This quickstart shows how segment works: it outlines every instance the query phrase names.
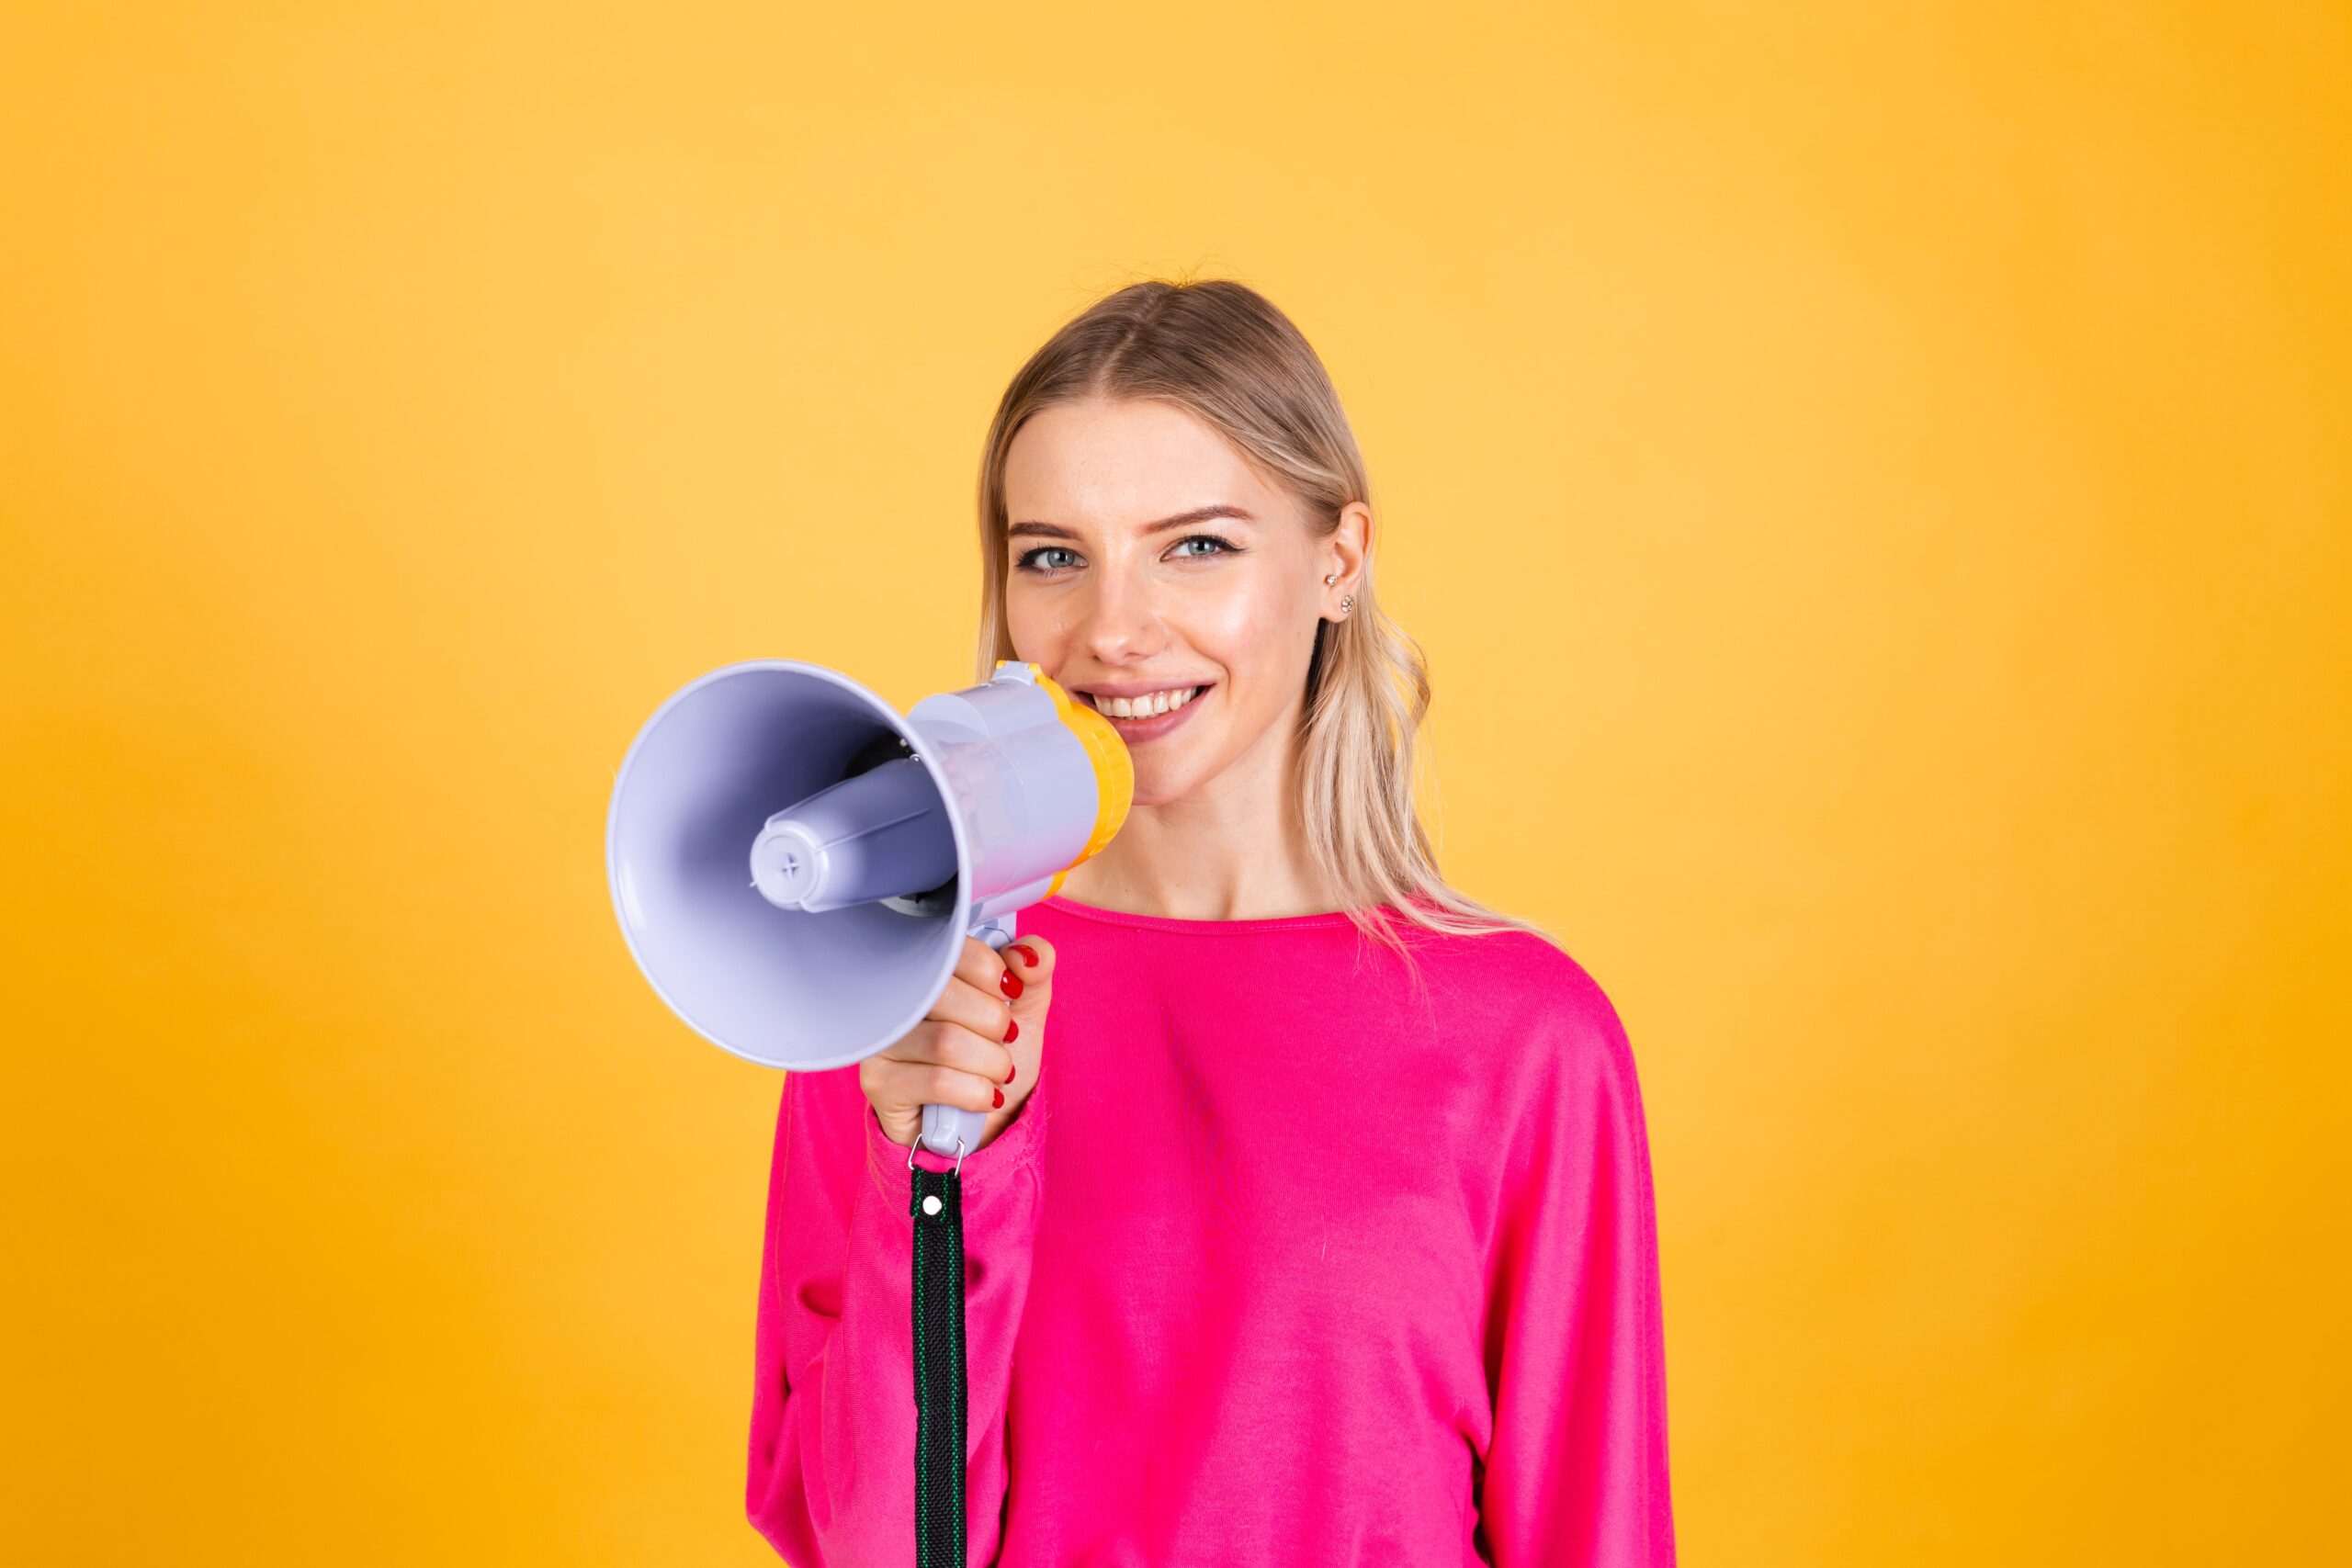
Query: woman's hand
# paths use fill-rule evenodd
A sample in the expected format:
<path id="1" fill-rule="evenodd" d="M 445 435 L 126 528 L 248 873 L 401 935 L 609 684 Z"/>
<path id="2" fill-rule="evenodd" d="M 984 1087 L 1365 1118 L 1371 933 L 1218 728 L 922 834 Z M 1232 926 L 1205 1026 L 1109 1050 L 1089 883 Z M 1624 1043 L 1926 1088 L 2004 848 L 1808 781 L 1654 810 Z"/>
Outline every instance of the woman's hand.
<path id="1" fill-rule="evenodd" d="M 860 1063 L 860 1083 L 890 1142 L 910 1148 L 921 1133 L 922 1107 L 946 1103 L 988 1113 L 979 1145 L 983 1149 L 1016 1118 L 1037 1082 L 1055 959 L 1054 949 L 1042 936 L 1022 936 L 1000 953 L 967 934 L 959 962 L 945 989 L 926 1017 L 894 1044 Z"/>

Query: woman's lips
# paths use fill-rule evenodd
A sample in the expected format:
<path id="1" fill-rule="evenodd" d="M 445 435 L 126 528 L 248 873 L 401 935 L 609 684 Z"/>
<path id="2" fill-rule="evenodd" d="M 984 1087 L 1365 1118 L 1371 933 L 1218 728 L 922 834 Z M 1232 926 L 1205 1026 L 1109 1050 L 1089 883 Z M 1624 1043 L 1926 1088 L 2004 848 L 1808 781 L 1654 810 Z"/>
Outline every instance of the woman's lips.
<path id="1" fill-rule="evenodd" d="M 1175 730 L 1214 694 L 1217 683 L 1212 682 L 1198 689 L 1193 696 L 1180 708 L 1144 718 L 1127 718 L 1102 715 L 1124 740 L 1131 745 L 1159 739 Z"/>

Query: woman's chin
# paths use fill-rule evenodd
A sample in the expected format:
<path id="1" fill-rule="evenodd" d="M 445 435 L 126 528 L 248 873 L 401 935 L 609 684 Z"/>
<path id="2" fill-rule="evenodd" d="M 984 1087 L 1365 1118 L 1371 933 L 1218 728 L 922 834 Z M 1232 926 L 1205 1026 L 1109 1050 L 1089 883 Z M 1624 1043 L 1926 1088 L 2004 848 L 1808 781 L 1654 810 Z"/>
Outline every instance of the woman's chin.
<path id="1" fill-rule="evenodd" d="M 1141 753 L 1137 753 L 1134 767 L 1134 784 L 1130 807 L 1159 807 L 1174 803 L 1193 793 L 1205 781 L 1198 770 L 1179 759 L 1145 761 Z"/>

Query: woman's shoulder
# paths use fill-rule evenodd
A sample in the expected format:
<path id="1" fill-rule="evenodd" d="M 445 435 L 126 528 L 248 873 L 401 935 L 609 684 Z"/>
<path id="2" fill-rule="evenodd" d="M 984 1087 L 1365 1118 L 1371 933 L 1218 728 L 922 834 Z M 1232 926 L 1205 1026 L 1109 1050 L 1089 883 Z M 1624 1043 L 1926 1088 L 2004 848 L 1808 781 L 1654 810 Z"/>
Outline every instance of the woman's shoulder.
<path id="1" fill-rule="evenodd" d="M 1573 1063 L 1606 1074 L 1631 1069 L 1630 1048 L 1616 1004 L 1599 979 L 1566 944 L 1541 931 L 1503 924 L 1469 934 L 1398 923 L 1415 968 L 1421 971 L 1437 1015 L 1455 1019 L 1468 1034 L 1504 1044 L 1504 1055 L 1518 1067 L 1546 1061 L 1555 1066 Z"/>
<path id="2" fill-rule="evenodd" d="M 1390 927 L 1403 937 L 1413 956 L 1452 971 L 1457 978 L 1474 980 L 1482 989 L 1554 1010 L 1586 1012 L 1610 1005 L 1600 984 L 1563 942 L 1539 929 L 1508 923 L 1456 920 L 1477 928 L 1460 931 L 1432 929 L 1400 914 L 1392 914 Z"/>

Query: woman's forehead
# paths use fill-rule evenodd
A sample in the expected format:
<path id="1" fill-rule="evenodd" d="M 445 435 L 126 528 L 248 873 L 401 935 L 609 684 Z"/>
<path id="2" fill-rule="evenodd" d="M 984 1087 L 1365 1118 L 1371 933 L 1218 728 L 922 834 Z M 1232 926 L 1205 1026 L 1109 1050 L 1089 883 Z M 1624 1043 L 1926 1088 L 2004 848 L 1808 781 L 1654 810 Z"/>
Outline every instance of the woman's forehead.
<path id="1" fill-rule="evenodd" d="M 1283 500 L 1220 434 L 1196 416 L 1171 404 L 1130 402 L 1064 405 L 1039 412 L 1022 427 L 1006 456 L 1005 488 L 1009 521 L 1032 520 L 1064 529 L 1105 532 L 1144 531 L 1150 525 L 1202 507 L 1223 504 L 1238 507 L 1261 524 L 1279 512 Z"/>

